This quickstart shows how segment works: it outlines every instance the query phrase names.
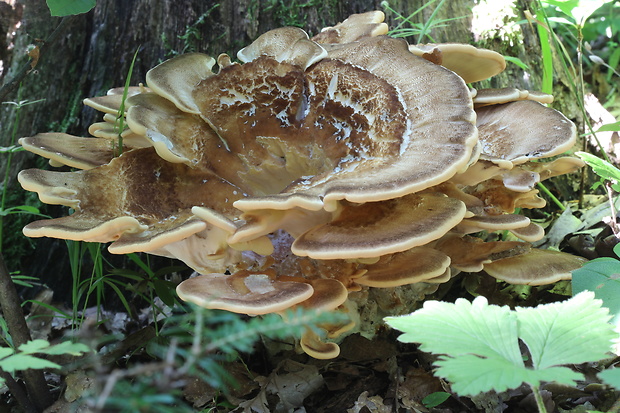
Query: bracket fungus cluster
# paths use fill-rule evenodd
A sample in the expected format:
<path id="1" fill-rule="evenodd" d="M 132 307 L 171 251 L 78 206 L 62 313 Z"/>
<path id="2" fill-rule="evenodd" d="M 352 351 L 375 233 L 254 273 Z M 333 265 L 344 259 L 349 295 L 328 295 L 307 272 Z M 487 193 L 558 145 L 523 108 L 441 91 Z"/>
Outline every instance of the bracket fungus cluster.
<path id="1" fill-rule="evenodd" d="M 529 243 L 544 236 L 541 228 L 515 210 L 544 206 L 534 186 L 542 180 L 578 169 L 583 163 L 571 156 L 545 161 L 570 149 L 575 140 L 575 126 L 560 113 L 546 106 L 552 96 L 513 89 L 473 90 L 466 85 L 498 73 L 506 67 L 502 56 L 494 52 L 457 44 L 409 45 L 402 39 L 389 38 L 381 11 L 355 15 L 311 38 L 299 28 L 281 28 L 266 33 L 238 53 L 239 64 L 226 55 L 215 58 L 197 53 L 178 56 L 149 70 L 145 85 L 130 88 L 123 106 L 123 89 L 112 89 L 107 96 L 85 99 L 85 104 L 105 113 L 104 118 L 88 130 L 95 138 L 46 133 L 19 140 L 25 149 L 50 159 L 53 166 L 66 165 L 77 170 L 69 172 L 25 170 L 18 177 L 25 190 L 36 191 L 43 202 L 69 206 L 75 211 L 70 216 L 33 222 L 24 228 L 26 236 L 109 242 L 111 253 L 145 252 L 180 259 L 200 274 L 181 283 L 176 290 L 182 299 L 202 306 L 255 315 L 283 311 L 294 306 L 350 312 L 349 293 L 370 288 L 387 288 L 417 283 L 440 284 L 461 271 L 482 271 L 512 283 L 545 284 L 569 277 L 571 271 L 581 265 L 581 259 L 568 254 L 532 249 Z M 352 328 L 352 323 L 325 326 L 323 337 L 310 329 L 301 339 L 301 348 L 316 358 L 336 357 L 339 345 L 326 341 Z M 485 241 L 470 234 L 507 229 L 524 241 Z M 117 117 L 125 116 L 126 130 L 115 129 Z"/>

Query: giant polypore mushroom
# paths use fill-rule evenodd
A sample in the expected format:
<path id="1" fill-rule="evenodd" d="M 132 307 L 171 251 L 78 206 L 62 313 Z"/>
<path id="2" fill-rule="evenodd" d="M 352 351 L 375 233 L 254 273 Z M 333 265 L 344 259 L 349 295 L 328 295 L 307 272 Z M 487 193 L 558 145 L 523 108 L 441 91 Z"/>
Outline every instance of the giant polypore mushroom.
<path id="1" fill-rule="evenodd" d="M 25 227 L 24 234 L 110 243 L 111 253 L 146 252 L 180 259 L 200 274 L 179 284 L 178 296 L 201 306 L 257 315 L 299 306 L 323 310 L 349 312 L 348 293 L 374 287 L 391 288 L 416 283 L 443 283 L 460 270 L 481 270 L 509 252 L 512 257 L 527 256 L 530 244 L 473 242 L 466 233 L 508 229 L 530 240 L 541 235 L 539 229 L 526 218 L 511 214 L 515 208 L 539 205 L 533 184 L 578 166 L 573 161 L 534 165 L 531 161 L 561 153 L 572 145 L 575 135 L 571 122 L 535 101 L 492 103 L 474 109 L 473 95 L 466 83 L 502 70 L 504 63 L 500 55 L 466 46 L 437 45 L 434 59 L 416 56 L 406 41 L 387 37 L 381 11 L 354 16 L 310 39 L 300 28 L 282 28 L 267 32 L 237 54 L 241 64 L 222 54 L 217 59 L 198 53 L 177 56 L 148 71 L 145 86 L 131 88 L 124 106 L 119 88 L 106 96 L 86 99 L 85 103 L 105 113 L 104 121 L 91 126 L 92 138 L 47 133 L 20 140 L 25 149 L 80 170 L 71 172 L 25 170 L 18 176 L 23 188 L 37 192 L 43 202 L 65 205 L 75 210 L 70 216 L 34 222 Z M 336 343 L 325 343 L 316 330 L 308 330 L 301 342 L 302 349 L 319 358 L 334 357 L 339 351 Z M 329 339 L 352 327 L 351 322 L 338 326 L 321 326 Z M 510 261 L 490 267 L 499 279 L 503 271 L 516 280 Z M 552 144 L 540 145 L 541 123 L 551 126 Z M 483 75 L 473 75 L 469 69 L 483 61 L 491 69 Z M 127 130 L 117 130 L 116 119 L 125 117 Z M 563 270 L 577 265 L 567 257 Z M 558 277 L 539 275 L 542 283 Z M 522 139 L 527 128 L 532 138 Z"/>

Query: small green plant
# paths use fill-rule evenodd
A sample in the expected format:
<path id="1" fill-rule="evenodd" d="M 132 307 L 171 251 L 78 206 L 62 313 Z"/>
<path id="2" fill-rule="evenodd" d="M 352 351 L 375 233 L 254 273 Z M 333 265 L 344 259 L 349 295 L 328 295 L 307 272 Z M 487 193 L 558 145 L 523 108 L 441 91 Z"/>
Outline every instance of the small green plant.
<path id="1" fill-rule="evenodd" d="M 381 2 L 381 6 L 388 12 L 396 15 L 396 20 L 400 22 L 394 29 L 390 30 L 389 35 L 393 37 L 411 37 L 416 36 L 416 43 L 423 43 L 426 36 L 432 43 L 437 41 L 430 36 L 430 31 L 434 28 L 447 26 L 449 22 L 464 18 L 464 16 L 446 19 L 436 19 L 436 15 L 444 4 L 446 0 L 440 0 L 429 18 L 425 19 L 424 23 L 415 23 L 412 19 L 428 7 L 434 4 L 437 0 L 430 0 L 408 16 L 404 16 L 397 11 L 390 7 L 389 2 L 385 1 Z"/>
<path id="2" fill-rule="evenodd" d="M 7 207 L 11 175 L 11 165 L 14 153 L 24 150 L 21 146 L 16 145 L 16 139 L 21 111 L 24 107 L 44 101 L 44 99 L 30 101 L 21 99 L 21 86 L 18 90 L 17 102 L 3 102 L 3 104 L 13 106 L 15 109 L 14 120 L 10 137 L 9 146 L 0 148 L 0 152 L 7 155 L 2 188 L 2 194 L 0 198 L 0 251 L 2 251 L 4 240 L 3 235 L 4 221 L 4 217 L 11 214 L 31 214 L 39 216 L 44 216 L 39 213 L 38 207 L 22 205 Z"/>
<path id="3" fill-rule="evenodd" d="M 21 371 L 31 369 L 61 369 L 60 365 L 39 356 L 40 355 L 54 356 L 57 355 L 69 355 L 78 356 L 90 352 L 89 347 L 84 344 L 67 341 L 54 345 L 45 340 L 37 339 L 28 342 L 19 346 L 16 350 L 10 347 L 0 347 L 0 370 L 13 375 L 17 371 Z M 0 385 L 4 384 L 5 380 L 0 376 Z"/>
<path id="4" fill-rule="evenodd" d="M 194 306 L 176 308 L 177 313 L 167 318 L 160 333 L 147 347 L 147 352 L 156 359 L 152 362 L 135 365 L 128 368 L 113 371 L 93 388 L 87 403 L 94 412 L 115 409 L 122 412 L 194 412 L 183 400 L 183 387 L 188 380 L 198 380 L 223 393 L 236 384 L 226 369 L 226 364 L 239 358 L 239 354 L 251 352 L 257 340 L 262 336 L 279 340 L 301 335 L 304 330 L 320 323 L 329 323 L 341 321 L 340 316 L 329 312 L 321 312 L 303 310 L 287 311 L 283 318 L 273 313 L 262 317 L 249 318 L 225 311 L 209 310 Z"/>
<path id="5" fill-rule="evenodd" d="M 600 177 L 600 181 L 594 184 L 594 188 L 609 183 L 609 185 L 615 192 L 620 192 L 620 170 L 612 164 L 606 160 L 601 159 L 594 155 L 584 152 L 576 152 L 577 157 L 578 156 L 591 167 L 594 173 Z"/>
<path id="6" fill-rule="evenodd" d="M 485 297 L 479 296 L 472 302 L 458 298 L 455 303 L 427 301 L 422 308 L 409 315 L 384 319 L 388 325 L 403 332 L 398 340 L 407 343 L 420 343 L 420 350 L 440 355 L 435 363 L 437 375 L 449 381 L 454 391 L 461 396 L 472 396 L 493 390 L 499 392 L 519 387 L 523 382 L 531 386 L 540 412 L 546 412 L 539 387 L 542 382 L 554 382 L 570 385 L 583 378 L 582 374 L 562 365 L 597 361 L 605 358 L 611 347 L 611 340 L 616 336 L 610 323 L 608 311 L 592 292 L 583 292 L 566 301 L 541 305 L 535 308 L 517 308 L 513 310 L 506 306 L 489 305 Z M 527 346 L 530 362 L 526 365 L 519 346 L 520 339 Z"/>
<path id="7" fill-rule="evenodd" d="M 125 104 L 128 96 L 128 92 L 131 82 L 131 78 L 140 47 L 138 47 L 133 56 L 128 72 L 125 82 L 122 97 L 121 104 L 116 117 L 115 122 L 115 130 L 117 134 L 118 138 L 118 151 L 117 156 L 122 155 L 123 151 L 123 137 L 122 135 L 125 130 L 126 126 L 125 113 Z"/>

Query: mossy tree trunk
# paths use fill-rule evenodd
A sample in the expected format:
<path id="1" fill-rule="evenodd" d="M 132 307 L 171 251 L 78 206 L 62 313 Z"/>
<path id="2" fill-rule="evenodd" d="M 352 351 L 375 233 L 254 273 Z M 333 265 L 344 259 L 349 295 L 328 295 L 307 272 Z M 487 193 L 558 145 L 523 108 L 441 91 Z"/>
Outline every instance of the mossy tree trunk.
<path id="1" fill-rule="evenodd" d="M 29 136 L 39 132 L 54 131 L 86 136 L 88 126 L 100 116 L 80 103 L 86 97 L 104 94 L 108 88 L 123 85 L 134 53 L 138 52 L 131 83 L 143 82 L 148 69 L 165 59 L 182 52 L 201 51 L 215 56 L 223 52 L 233 55 L 261 33 L 282 25 L 298 25 L 314 35 L 324 26 L 332 25 L 352 14 L 381 8 L 380 1 L 364 0 L 345 1 L 341 0 L 220 0 L 98 0 L 96 8 L 87 14 L 75 17 L 55 44 L 46 45 L 48 52 L 23 82 L 21 88 L 12 92 L 6 100 L 46 100 L 21 109 L 15 137 Z M 521 59 L 530 69 L 528 73 L 514 65 L 486 86 L 512 85 L 523 88 L 538 89 L 540 82 L 540 49 L 535 28 L 528 24 L 512 25 L 514 31 L 507 36 L 501 26 L 524 19 L 523 11 L 529 8 L 528 0 L 516 0 L 514 15 L 498 20 L 497 29 L 475 34 L 472 28 L 474 0 L 435 1 L 411 19 L 414 24 L 421 26 L 431 21 L 457 18 L 441 26 L 431 26 L 430 35 L 437 42 L 451 41 L 478 44 Z M 19 257 L 9 255 L 7 244 L 18 245 L 20 227 L 31 217 L 20 220 L 13 218 L 4 220 L 4 232 L 14 234 L 9 238 L 5 237 L 5 255 L 10 266 L 20 265 L 17 258 L 21 258 L 22 270 L 31 275 L 55 278 L 69 278 L 66 265 L 58 266 L 63 261 L 52 258 L 66 255 L 64 243 L 35 239 L 31 249 L 16 250 Z M 29 44 L 40 45 L 60 22 L 59 18 L 50 18 L 43 0 L 18 0 L 14 10 L 23 6 L 21 24 L 13 38 L 14 47 L 0 56 L 11 69 L 2 74 L 4 81 L 28 61 L 24 51 Z M 22 151 L 12 161 L 9 184 L 13 203 L 34 202 L 31 195 L 27 199 L 13 179 L 18 170 L 43 163 Z M 0 116 L 2 146 L 8 146 L 12 137 L 16 109 L 14 105 L 1 105 Z M 424 5 L 422 0 L 393 0 L 389 6 L 406 17 Z M 393 13 L 386 12 L 391 28 L 400 22 Z M 60 208 L 45 209 L 51 214 L 60 213 Z M 441 3 L 443 7 L 434 14 L 434 6 Z M 3 158 L 0 165 L 4 169 L 6 162 Z"/>

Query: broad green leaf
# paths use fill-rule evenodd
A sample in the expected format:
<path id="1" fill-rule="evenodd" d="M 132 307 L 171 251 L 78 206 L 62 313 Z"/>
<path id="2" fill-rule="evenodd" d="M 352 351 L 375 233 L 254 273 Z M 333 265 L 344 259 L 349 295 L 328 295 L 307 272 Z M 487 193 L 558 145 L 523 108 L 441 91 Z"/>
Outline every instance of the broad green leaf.
<path id="1" fill-rule="evenodd" d="M 5 216 L 11 214 L 22 213 L 39 214 L 39 210 L 35 207 L 23 205 L 21 206 L 16 206 L 0 210 L 0 214 L 1 216 Z"/>
<path id="2" fill-rule="evenodd" d="M 63 354 L 78 355 L 90 351 L 90 349 L 87 345 L 80 343 L 74 343 L 70 341 L 65 341 L 58 344 L 52 345 L 47 341 L 42 339 L 35 340 L 32 340 L 18 347 L 21 354 L 30 354 L 37 353 L 51 355 L 58 355 Z"/>
<path id="3" fill-rule="evenodd" d="M 86 345 L 82 343 L 74 343 L 70 341 L 67 341 L 54 345 L 40 351 L 39 352 L 44 354 L 53 355 L 70 354 L 68 355 L 78 356 L 84 353 L 91 352 L 90 348 Z"/>
<path id="4" fill-rule="evenodd" d="M 572 16 L 572 11 L 575 7 L 579 6 L 580 0 L 543 0 L 543 2 L 554 6 L 560 9 L 564 13 L 569 16 Z"/>
<path id="5" fill-rule="evenodd" d="M 174 291 L 175 284 L 170 281 L 157 279 L 154 279 L 152 283 L 155 291 L 158 297 L 169 307 L 173 307 L 176 299 L 176 295 Z"/>
<path id="6" fill-rule="evenodd" d="M 425 407 L 430 408 L 436 407 L 444 402 L 451 396 L 450 393 L 444 392 L 434 392 L 423 398 L 421 402 Z"/>
<path id="7" fill-rule="evenodd" d="M 609 309 L 611 315 L 617 318 L 620 313 L 620 261 L 610 257 L 601 257 L 588 262 L 581 268 L 572 272 L 572 288 L 575 295 L 583 291 L 589 290 L 593 292 L 596 298 L 603 301 L 603 305 Z M 613 249 L 615 250 L 619 244 Z"/>
<path id="8" fill-rule="evenodd" d="M 518 308 L 513 312 L 507 307 L 489 305 L 485 297 L 477 297 L 472 303 L 460 298 L 453 304 L 434 301 L 426 302 L 423 308 L 407 316 L 385 318 L 390 326 L 405 332 L 399 337 L 399 341 L 421 343 L 420 348 L 425 351 L 444 355 L 435 363 L 437 375 L 450 381 L 455 392 L 461 395 L 473 395 L 491 390 L 502 391 L 527 383 L 535 387 L 542 381 L 553 381 L 564 384 L 571 384 L 582 378 L 581 374 L 559 365 L 594 361 L 604 358 L 611 347 L 611 340 L 615 335 L 609 320 L 608 310 L 601 307 L 601 300 L 595 300 L 593 292 L 584 292 L 564 302 L 542 305 L 535 308 Z M 527 344 L 533 361 L 533 368 L 525 367 L 518 345 L 520 338 Z"/>
<path id="9" fill-rule="evenodd" d="M 519 387 L 523 382 L 533 385 L 537 385 L 542 381 L 553 381 L 572 386 L 576 380 L 582 378 L 581 374 L 564 367 L 556 367 L 544 370 L 534 370 L 521 366 L 517 366 L 505 359 L 497 358 L 482 358 L 472 355 L 464 355 L 459 357 L 442 357 L 435 363 L 437 367 L 436 373 L 450 382 L 453 390 L 460 395 L 472 396 L 493 390 L 500 392 Z"/>
<path id="10" fill-rule="evenodd" d="M 504 58 L 506 61 L 514 64 L 521 68 L 521 69 L 528 70 L 530 69 L 529 66 L 520 59 L 515 57 L 509 56 L 504 56 Z"/>
<path id="11" fill-rule="evenodd" d="M 37 340 L 32 340 L 19 346 L 18 349 L 21 353 L 30 354 L 40 352 L 44 349 L 49 347 L 50 343 L 46 340 L 40 339 L 35 339 Z"/>
<path id="12" fill-rule="evenodd" d="M 564 13 L 574 19 L 576 23 L 583 25 L 586 20 L 599 8 L 611 0 L 544 0 L 544 2 L 557 7 Z"/>
<path id="13" fill-rule="evenodd" d="M 15 352 L 14 351 L 12 348 L 8 347 L 0 347 L 0 367 L 2 362 L 1 359 L 2 359 L 11 355 Z"/>
<path id="14" fill-rule="evenodd" d="M 618 183 L 620 180 L 620 170 L 610 163 L 591 154 L 584 152 L 576 152 L 575 154 L 577 155 L 592 168 L 593 172 L 602 178 L 608 180 L 612 182 L 612 187 L 615 191 L 620 192 L 620 186 Z"/>
<path id="15" fill-rule="evenodd" d="M 612 368 L 601 372 L 597 374 L 605 383 L 617 389 L 620 389 L 620 368 Z"/>
<path id="16" fill-rule="evenodd" d="M 609 131 L 611 132 L 616 131 L 620 131 L 620 121 L 612 123 L 603 125 L 596 131 L 599 132 L 604 132 Z"/>
<path id="17" fill-rule="evenodd" d="M 422 344 L 420 348 L 424 351 L 455 356 L 467 354 L 473 354 L 485 357 L 503 357 L 518 366 L 523 366 L 522 358 L 518 347 L 517 324 L 516 315 L 507 307 L 489 306 L 485 297 L 479 296 L 472 303 L 464 299 L 457 299 L 454 304 L 436 301 L 425 301 L 423 308 L 409 315 L 397 317 L 389 317 L 385 319 L 388 325 L 404 332 L 397 340 L 404 342 L 417 342 Z"/>
<path id="18" fill-rule="evenodd" d="M 52 16 L 60 17 L 85 13 L 89 11 L 96 6 L 96 0 L 46 0 L 47 4 Z"/>
<path id="19" fill-rule="evenodd" d="M 593 292 L 581 292 L 567 301 L 542 305 L 535 308 L 516 308 L 520 327 L 520 336 L 527 345 L 531 355 L 534 368 L 542 370 L 558 365 L 567 364 L 576 364 L 603 359 L 611 348 L 611 341 L 615 336 L 612 325 L 608 322 L 610 318 L 608 309 L 602 306 L 602 300 L 595 300 Z"/>
<path id="20" fill-rule="evenodd" d="M 24 354 L 15 354 L 4 359 L 0 360 L 0 366 L 5 372 L 12 373 L 16 371 L 30 369 L 57 369 L 61 367 L 57 364 L 47 360 L 30 355 Z"/>

